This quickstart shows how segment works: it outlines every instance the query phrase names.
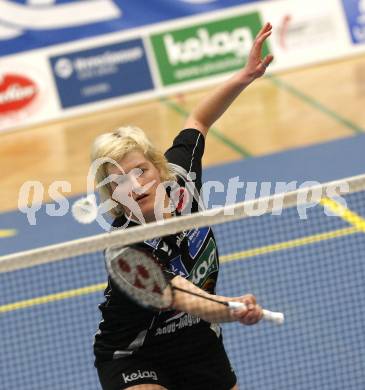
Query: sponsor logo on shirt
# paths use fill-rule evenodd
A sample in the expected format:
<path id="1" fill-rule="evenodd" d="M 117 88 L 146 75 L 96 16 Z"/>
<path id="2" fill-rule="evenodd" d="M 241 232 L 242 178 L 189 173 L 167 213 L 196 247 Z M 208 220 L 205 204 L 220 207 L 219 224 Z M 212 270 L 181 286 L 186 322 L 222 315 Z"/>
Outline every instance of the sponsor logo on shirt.
<path id="1" fill-rule="evenodd" d="M 181 256 L 179 255 L 170 261 L 170 268 L 173 273 L 177 275 L 179 275 L 185 278 L 187 278 L 189 274 L 183 263 L 181 259 Z"/>
<path id="2" fill-rule="evenodd" d="M 154 371 L 145 371 L 137 370 L 139 371 L 129 374 L 131 375 L 122 374 L 124 383 L 127 383 L 138 380 L 139 379 L 143 379 L 150 378 L 156 381 L 158 380 L 157 373 Z"/>
<path id="3" fill-rule="evenodd" d="M 217 272 L 219 267 L 215 242 L 211 237 L 207 246 L 201 255 L 198 259 L 191 272 L 189 276 L 189 280 L 197 286 L 202 287 L 206 280 L 212 273 Z"/>
<path id="4" fill-rule="evenodd" d="M 209 227 L 202 227 L 204 228 L 197 229 L 193 229 L 188 233 L 189 247 L 189 253 L 192 258 L 195 258 L 199 251 L 203 245 L 206 238 L 209 232 Z"/>
<path id="5" fill-rule="evenodd" d="M 181 313 L 176 316 L 176 317 L 180 317 L 179 319 L 173 322 L 170 322 L 165 326 L 157 328 L 156 331 L 155 336 L 164 335 L 174 333 L 179 330 L 196 325 L 196 324 L 200 323 L 201 319 L 198 317 L 192 316 L 191 314 L 185 313 Z M 171 321 L 172 319 L 168 320 Z"/>
<path id="6" fill-rule="evenodd" d="M 189 233 L 189 231 L 187 230 L 183 230 L 182 232 L 177 234 L 176 237 L 176 244 L 179 248 L 180 247 L 182 242 L 184 239 Z"/>
<path id="7" fill-rule="evenodd" d="M 161 242 L 161 238 L 155 238 L 153 239 L 144 241 L 145 243 L 146 244 L 153 248 L 153 249 L 157 249 L 160 242 Z"/>

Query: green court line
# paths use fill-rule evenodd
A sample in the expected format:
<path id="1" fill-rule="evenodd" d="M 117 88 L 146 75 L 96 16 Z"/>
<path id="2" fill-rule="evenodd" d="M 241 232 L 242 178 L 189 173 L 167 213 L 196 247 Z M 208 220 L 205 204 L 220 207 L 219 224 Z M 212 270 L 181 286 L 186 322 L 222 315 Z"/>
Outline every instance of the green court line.
<path id="1" fill-rule="evenodd" d="M 312 107 L 327 115 L 339 123 L 343 125 L 348 128 L 356 134 L 361 134 L 365 132 L 365 129 L 364 129 L 325 106 L 313 98 L 305 94 L 296 88 L 277 77 L 272 75 L 268 75 L 270 76 L 266 76 L 267 79 L 272 81 L 275 85 L 289 92 L 300 99 L 305 102 Z"/>
<path id="2" fill-rule="evenodd" d="M 354 226 L 303 237 L 292 240 L 277 243 L 266 246 L 250 249 L 220 256 L 220 261 L 222 264 L 234 261 L 251 258 L 257 256 L 270 253 L 292 248 L 304 246 L 319 242 L 337 238 L 350 235 L 364 231 L 364 221 L 359 221 L 352 215 L 346 214 L 347 220 L 348 222 L 351 217 L 351 222 Z M 11 303 L 0 306 L 0 314 L 27 308 L 38 305 L 45 304 L 62 300 L 80 296 L 88 295 L 92 293 L 104 291 L 107 283 L 100 283 L 80 288 L 75 289 L 52 294 Z M 325 206 L 329 206 L 327 202 Z"/>
<path id="3" fill-rule="evenodd" d="M 245 158 L 252 157 L 252 154 L 246 149 L 240 146 L 220 132 L 217 128 L 211 127 L 208 133 L 212 135 L 224 144 Z M 190 114 L 180 106 L 174 102 L 167 98 L 160 98 L 160 101 L 173 110 L 182 116 L 186 117 Z"/>

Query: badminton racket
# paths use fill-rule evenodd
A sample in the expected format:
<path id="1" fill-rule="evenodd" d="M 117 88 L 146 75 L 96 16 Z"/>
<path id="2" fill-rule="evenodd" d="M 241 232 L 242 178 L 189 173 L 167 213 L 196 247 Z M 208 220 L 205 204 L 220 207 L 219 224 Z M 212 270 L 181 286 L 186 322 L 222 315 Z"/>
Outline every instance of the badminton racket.
<path id="1" fill-rule="evenodd" d="M 242 308 L 246 308 L 246 304 L 239 302 L 229 302 L 221 301 L 212 297 L 208 297 L 173 285 L 166 279 L 160 266 L 151 255 L 146 251 L 130 247 L 119 249 L 109 249 L 106 258 L 106 263 L 108 272 L 113 281 L 121 290 L 138 303 L 144 306 L 151 307 L 160 310 L 170 309 L 174 301 L 174 291 L 179 291 L 191 295 L 197 296 L 207 300 L 221 304 L 233 310 Z M 284 314 L 263 309 L 263 318 L 276 324 L 281 325 L 284 321 Z"/>

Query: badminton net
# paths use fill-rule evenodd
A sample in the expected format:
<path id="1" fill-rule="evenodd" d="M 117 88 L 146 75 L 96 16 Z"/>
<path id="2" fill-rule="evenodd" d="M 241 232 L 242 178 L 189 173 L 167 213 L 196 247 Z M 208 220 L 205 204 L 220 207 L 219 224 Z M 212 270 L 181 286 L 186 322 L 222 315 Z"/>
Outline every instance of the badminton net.
<path id="1" fill-rule="evenodd" d="M 240 203 L 154 223 L 0 257 L 0 324 L 2 351 L 0 355 L 0 375 L 5 389 L 98 389 L 99 385 L 93 365 L 92 342 L 101 316 L 97 308 L 102 301 L 106 278 L 103 254 L 104 249 L 115 246 L 123 246 L 175 233 L 211 226 L 216 237 L 220 260 L 220 268 L 217 290 L 218 295 L 237 296 L 247 293 L 254 293 L 262 306 L 285 313 L 286 322 L 281 328 L 264 323 L 249 328 L 235 323 L 223 324 L 223 332 L 225 345 L 241 386 L 256 390 L 264 388 L 285 390 L 300 389 L 361 390 L 365 384 L 365 338 L 364 334 L 365 312 L 365 175 L 326 184 Z"/>

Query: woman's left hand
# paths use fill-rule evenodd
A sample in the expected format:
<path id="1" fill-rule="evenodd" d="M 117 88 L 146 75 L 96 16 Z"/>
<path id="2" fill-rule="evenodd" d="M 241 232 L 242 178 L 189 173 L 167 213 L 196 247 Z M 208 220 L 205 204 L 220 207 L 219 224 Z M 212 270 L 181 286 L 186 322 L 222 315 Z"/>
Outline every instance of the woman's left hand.
<path id="1" fill-rule="evenodd" d="M 272 26 L 270 23 L 266 23 L 255 38 L 253 45 L 249 54 L 247 62 L 244 71 L 249 78 L 253 81 L 253 80 L 262 76 L 266 72 L 266 68 L 269 66 L 273 59 L 273 55 L 268 55 L 264 58 L 262 58 L 262 51 L 263 45 L 266 39 L 271 35 L 272 31 Z"/>

